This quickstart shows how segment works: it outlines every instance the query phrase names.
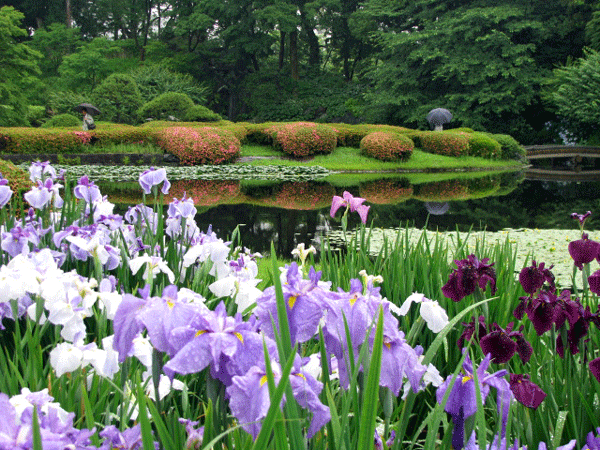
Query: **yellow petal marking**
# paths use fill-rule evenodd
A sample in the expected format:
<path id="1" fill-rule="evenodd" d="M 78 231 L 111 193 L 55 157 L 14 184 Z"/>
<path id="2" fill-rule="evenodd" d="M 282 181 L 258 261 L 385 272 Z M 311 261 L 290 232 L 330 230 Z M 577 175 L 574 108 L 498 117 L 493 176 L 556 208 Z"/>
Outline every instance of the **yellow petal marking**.
<path id="1" fill-rule="evenodd" d="M 197 337 L 207 332 L 207 330 L 199 330 L 196 332 L 194 337 Z"/>
<path id="2" fill-rule="evenodd" d="M 464 384 L 473 378 L 471 375 L 467 375 L 469 376 L 463 376 L 462 380 L 462 384 Z"/>
<path id="3" fill-rule="evenodd" d="M 291 310 L 293 307 L 297 299 L 297 296 L 291 296 L 288 300 L 288 304 Z"/>
<path id="4" fill-rule="evenodd" d="M 263 375 L 260 380 L 260 386 L 263 386 L 267 381 L 267 376 L 265 375 Z"/>
<path id="5" fill-rule="evenodd" d="M 235 332 L 234 335 L 239 339 L 242 344 L 244 343 L 244 341 L 243 337 L 239 332 Z"/>

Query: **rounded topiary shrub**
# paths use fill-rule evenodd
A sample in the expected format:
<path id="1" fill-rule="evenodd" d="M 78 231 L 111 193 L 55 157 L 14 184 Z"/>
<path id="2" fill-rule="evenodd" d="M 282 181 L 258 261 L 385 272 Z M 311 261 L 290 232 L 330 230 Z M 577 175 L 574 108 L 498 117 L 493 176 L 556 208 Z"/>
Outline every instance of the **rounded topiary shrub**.
<path id="1" fill-rule="evenodd" d="M 94 90 L 92 94 L 92 98 L 94 105 L 98 107 L 101 112 L 101 120 L 106 121 L 120 123 L 133 124 L 137 122 L 136 112 L 142 104 L 142 98 L 138 87 L 135 81 L 128 75 L 115 73 L 109 76 L 98 86 Z"/>
<path id="2" fill-rule="evenodd" d="M 412 140 L 406 136 L 391 132 L 382 131 L 370 133 L 361 140 L 360 145 L 361 153 L 367 156 L 386 161 L 397 160 L 405 160 L 409 158 L 414 148 L 414 144 Z"/>
<path id="3" fill-rule="evenodd" d="M 500 155 L 501 149 L 501 145 L 494 139 L 487 134 L 474 132 L 469 137 L 469 155 L 487 158 L 496 158 Z"/>
<path id="4" fill-rule="evenodd" d="M 419 134 L 419 138 L 422 150 L 429 153 L 437 154 L 447 156 L 464 156 L 468 155 L 469 149 L 469 139 L 468 135 L 463 134 L 434 131 L 432 132 L 424 132 Z"/>
<path id="5" fill-rule="evenodd" d="M 184 120 L 190 109 L 194 107 L 194 103 L 190 97 L 186 94 L 173 92 L 166 92 L 144 104 L 137 112 L 138 117 L 142 120 L 146 119 L 165 120 Z"/>
<path id="6" fill-rule="evenodd" d="M 295 122 L 291 123 L 277 125 L 272 128 L 274 135 L 274 147 L 279 150 L 298 158 L 310 156 L 317 154 L 326 154 L 330 153 L 336 148 L 337 140 L 337 134 L 334 129 L 326 125 L 309 122 Z"/>
<path id="7" fill-rule="evenodd" d="M 359 191 L 359 196 L 365 198 L 369 203 L 380 204 L 395 204 L 406 201 L 412 197 L 413 192 L 413 188 L 410 182 L 407 178 L 403 178 L 399 179 L 384 179 L 368 181 L 360 184 Z"/>
<path id="8" fill-rule="evenodd" d="M 500 159 L 523 159 L 526 155 L 526 151 L 523 146 L 520 145 L 516 139 L 509 135 L 503 134 L 491 134 L 491 137 L 499 143 L 501 147 L 500 154 Z"/>
<path id="9" fill-rule="evenodd" d="M 181 164 L 187 165 L 208 164 L 217 164 L 229 162 L 237 158 L 240 153 L 240 141 L 229 131 L 213 127 L 170 127 L 162 130 L 157 135 L 157 144 L 167 152 L 172 154 L 178 157 Z"/>
<path id="10" fill-rule="evenodd" d="M 190 122 L 213 122 L 218 121 L 222 119 L 220 115 L 212 111 L 208 108 L 204 106 L 200 105 L 195 105 L 188 109 L 184 116 L 184 120 Z"/>
<path id="11" fill-rule="evenodd" d="M 81 126 L 83 121 L 82 119 L 70 114 L 64 113 L 66 114 L 59 114 L 54 116 L 46 122 L 41 125 L 42 128 L 67 127 Z"/>

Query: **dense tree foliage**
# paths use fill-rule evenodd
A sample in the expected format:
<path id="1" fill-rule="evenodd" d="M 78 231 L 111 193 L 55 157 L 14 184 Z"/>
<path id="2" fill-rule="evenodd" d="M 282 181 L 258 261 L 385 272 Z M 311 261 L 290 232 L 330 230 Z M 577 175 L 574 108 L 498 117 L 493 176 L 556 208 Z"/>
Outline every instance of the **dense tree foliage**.
<path id="1" fill-rule="evenodd" d="M 145 102 L 166 91 L 186 93 L 196 102 L 231 120 L 271 120 L 366 121 L 427 128 L 426 113 L 434 107 L 446 107 L 455 115 L 451 126 L 465 126 L 486 132 L 511 134 L 525 143 L 540 143 L 557 139 L 559 126 L 571 128 L 581 140 L 590 137 L 594 130 L 557 103 L 557 97 L 542 94 L 550 81 L 556 90 L 560 84 L 581 83 L 553 72 L 584 56 L 585 45 L 600 51 L 600 5 L 594 0 L 297 0 L 216 2 L 212 0 L 0 0 L 0 6 L 13 5 L 23 13 L 21 31 L 11 33 L 8 38 L 44 54 L 39 63 L 42 83 L 28 99 L 48 105 L 57 92 L 73 91 L 86 96 L 112 73 L 129 73 L 138 83 Z M 24 58 L 35 64 L 32 51 Z M 173 83 L 164 76 L 172 73 Z"/>

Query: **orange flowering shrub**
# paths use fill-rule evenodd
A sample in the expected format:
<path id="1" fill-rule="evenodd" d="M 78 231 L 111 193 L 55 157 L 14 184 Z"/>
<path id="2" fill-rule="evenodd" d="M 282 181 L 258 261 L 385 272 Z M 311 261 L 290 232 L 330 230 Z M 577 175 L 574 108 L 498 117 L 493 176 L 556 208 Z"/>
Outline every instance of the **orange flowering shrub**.
<path id="1" fill-rule="evenodd" d="M 186 165 L 209 164 L 219 164 L 229 162 L 237 158 L 240 153 L 240 141 L 234 134 L 224 129 L 212 127 L 200 127 L 196 128 L 180 127 L 171 127 L 163 129 L 157 133 L 157 144 L 167 152 L 171 153 L 179 158 L 181 164 Z"/>
<path id="2" fill-rule="evenodd" d="M 381 160 L 398 160 L 396 159 L 406 160 L 411 156 L 414 146 L 414 142 L 406 136 L 391 132 L 381 131 L 370 133 L 361 140 L 360 144 L 361 154 Z"/>
<path id="3" fill-rule="evenodd" d="M 172 182 L 168 197 L 181 199 L 186 194 L 188 198 L 193 198 L 195 206 L 214 206 L 222 204 L 235 204 L 242 203 L 245 198 L 244 194 L 241 192 L 239 180 L 177 180 Z"/>
<path id="4" fill-rule="evenodd" d="M 398 180 L 392 179 L 384 179 L 371 181 L 360 184 L 359 191 L 359 196 L 374 204 L 393 204 L 402 202 L 410 199 L 413 193 L 413 189 L 408 179 L 404 178 Z"/>
<path id="5" fill-rule="evenodd" d="M 277 189 L 273 196 L 265 199 L 260 199 L 260 203 L 264 205 L 296 210 L 311 210 L 323 208 L 330 206 L 335 190 L 333 186 L 327 183 L 301 182 L 283 182 Z"/>
<path id="6" fill-rule="evenodd" d="M 449 133 L 437 131 L 427 132 L 419 133 L 419 138 L 422 150 L 429 153 L 437 154 L 447 156 L 465 156 L 469 154 L 469 135 L 466 133 Z"/>
<path id="7" fill-rule="evenodd" d="M 416 191 L 413 198 L 424 201 L 444 201 L 462 199 L 468 199 L 470 196 L 468 185 L 465 181 L 457 179 L 453 179 L 436 182 L 431 182 L 416 186 Z"/>
<path id="8" fill-rule="evenodd" d="M 335 149 L 337 142 L 337 134 L 333 128 L 327 125 L 308 122 L 296 122 L 276 125 L 271 128 L 274 132 L 274 140 L 273 144 L 275 148 L 295 157 L 305 157 L 322 153 L 326 154 L 330 153 Z"/>

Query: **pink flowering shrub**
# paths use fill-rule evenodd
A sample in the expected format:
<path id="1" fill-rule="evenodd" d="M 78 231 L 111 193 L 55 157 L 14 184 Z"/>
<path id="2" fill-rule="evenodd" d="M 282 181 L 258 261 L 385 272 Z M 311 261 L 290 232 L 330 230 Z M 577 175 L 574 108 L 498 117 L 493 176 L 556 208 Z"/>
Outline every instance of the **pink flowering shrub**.
<path id="1" fill-rule="evenodd" d="M 433 131 L 431 132 L 423 132 L 418 134 L 418 139 L 420 143 L 421 150 L 425 152 L 447 156 L 465 156 L 469 154 L 469 133 L 455 133 L 447 132 Z"/>
<path id="2" fill-rule="evenodd" d="M 331 153 L 335 149 L 337 142 L 337 135 L 334 129 L 327 125 L 308 122 L 295 122 L 276 125 L 272 127 L 274 133 L 274 140 L 273 144 L 275 148 L 295 157 L 300 158 L 324 153 L 325 154 Z"/>
<path id="3" fill-rule="evenodd" d="M 209 164 L 219 164 L 229 162 L 236 159 L 240 153 L 240 140 L 232 133 L 221 128 L 211 127 L 200 127 L 196 128 L 184 127 L 171 127 L 163 129 L 157 133 L 157 144 L 167 152 L 171 153 L 179 158 L 181 164 L 186 165 Z"/>
<path id="4" fill-rule="evenodd" d="M 407 160 L 412 153 L 414 146 L 413 141 L 406 136 L 391 132 L 380 131 L 370 133 L 361 140 L 360 145 L 361 153 L 367 156 L 386 161 L 397 160 Z"/>
<path id="5" fill-rule="evenodd" d="M 382 179 L 361 183 L 359 189 L 359 196 L 365 199 L 367 202 L 375 204 L 392 204 L 404 202 L 412 197 L 413 193 L 413 188 L 408 180 L 408 179 L 403 178 L 398 180 L 394 179 Z"/>

